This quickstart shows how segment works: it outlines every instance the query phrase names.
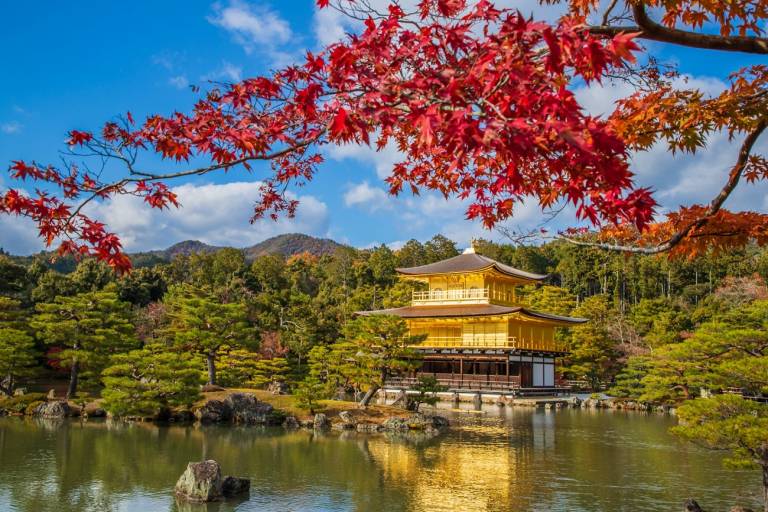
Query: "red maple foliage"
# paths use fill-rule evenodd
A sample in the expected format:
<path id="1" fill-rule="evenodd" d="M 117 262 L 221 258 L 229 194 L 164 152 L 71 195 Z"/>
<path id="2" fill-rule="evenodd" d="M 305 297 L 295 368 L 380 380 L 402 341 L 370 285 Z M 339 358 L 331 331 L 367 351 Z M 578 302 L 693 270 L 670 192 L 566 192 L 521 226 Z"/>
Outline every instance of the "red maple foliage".
<path id="1" fill-rule="evenodd" d="M 83 211 L 90 201 L 125 194 L 142 197 L 151 208 L 178 206 L 177 198 L 163 181 L 240 167 L 250 170 L 253 161 L 270 160 L 272 173 L 266 177 L 252 217 L 294 215 L 298 203 L 286 195 L 287 187 L 311 180 L 322 161 L 321 146 L 330 144 L 363 143 L 382 148 L 393 141 L 405 156 L 387 179 L 391 192 L 432 190 L 470 200 L 467 216 L 490 226 L 513 215 L 515 205 L 525 198 L 536 198 L 544 209 L 562 201 L 575 205 L 578 217 L 597 225 L 608 224 L 645 232 L 654 215 L 655 203 L 649 190 L 635 187 L 627 161 L 628 151 L 644 142 L 632 129 L 631 98 L 615 119 L 594 118 L 583 111 L 568 86 L 576 82 L 588 84 L 625 68 L 639 49 L 633 38 L 644 30 L 596 30 L 584 24 L 593 2 L 573 2 L 571 14 L 552 24 L 528 20 L 515 10 L 497 9 L 491 1 L 421 0 L 416 13 L 406 13 L 394 2 L 382 16 L 368 17 L 362 31 L 270 76 L 254 77 L 208 91 L 189 112 L 150 116 L 138 124 L 129 113 L 119 122 L 107 122 L 99 133 L 72 130 L 68 142 L 77 153 L 121 163 L 124 175 L 108 183 L 72 164 L 64 168 L 19 161 L 10 166 L 11 178 L 43 184 L 33 195 L 12 188 L 0 196 L 0 212 L 33 218 L 47 244 L 59 243 L 59 254 L 94 255 L 123 272 L 131 267 L 117 236 Z M 137 156 L 145 151 L 179 163 L 206 157 L 210 164 L 169 173 L 150 172 L 137 166 Z M 755 161 L 750 176 L 754 180 L 765 174 L 764 161 Z M 317 0 L 319 7 L 328 7 L 328 0 Z"/>

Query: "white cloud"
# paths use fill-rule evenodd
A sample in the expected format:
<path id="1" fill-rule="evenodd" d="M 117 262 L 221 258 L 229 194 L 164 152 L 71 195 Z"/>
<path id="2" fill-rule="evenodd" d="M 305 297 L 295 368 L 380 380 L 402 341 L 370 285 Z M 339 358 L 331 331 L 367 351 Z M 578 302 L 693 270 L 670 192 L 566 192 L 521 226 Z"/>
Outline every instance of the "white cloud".
<path id="1" fill-rule="evenodd" d="M 342 40 L 347 33 L 355 29 L 355 20 L 347 17 L 343 14 L 332 8 L 327 8 L 321 9 L 315 5 L 315 12 L 313 22 L 313 26 L 316 39 L 320 46 L 324 47 Z"/>
<path id="2" fill-rule="evenodd" d="M 233 64 L 225 60 L 220 67 L 214 71 L 202 76 L 200 80 L 207 81 L 216 81 L 225 80 L 231 82 L 239 82 L 242 78 L 242 67 Z"/>
<path id="3" fill-rule="evenodd" d="M 364 182 L 351 186 L 343 196 L 345 205 L 349 207 L 360 207 L 368 211 L 373 212 L 379 210 L 391 208 L 390 197 L 387 192 L 380 188 L 371 186 L 366 180 Z"/>
<path id="4" fill-rule="evenodd" d="M 12 254 L 26 255 L 36 253 L 44 249 L 44 244 L 38 236 L 37 228 L 34 222 L 28 218 L 5 215 L 0 215 L 0 247 Z"/>
<path id="5" fill-rule="evenodd" d="M 699 150 L 694 154 L 680 152 L 673 154 L 663 142 L 646 151 L 634 153 L 631 158 L 631 167 L 635 173 L 637 185 L 651 187 L 655 190 L 655 198 L 660 204 L 660 213 L 676 209 L 682 205 L 709 203 L 725 182 L 729 171 L 737 156 L 738 149 L 743 139 L 743 135 L 738 135 L 732 140 L 723 132 L 709 135 L 706 147 Z M 578 100 L 591 115 L 606 116 L 613 110 L 615 101 L 632 93 L 632 87 L 623 82 L 577 88 L 574 92 Z M 746 210 L 765 209 L 763 184 L 752 185 L 742 182 L 725 205 L 732 210 Z M 675 87 L 681 89 L 699 89 L 707 96 L 717 95 L 727 88 L 727 84 L 716 77 L 683 75 L 674 82 Z M 764 154 L 768 149 L 768 141 L 761 141 L 755 150 Z"/>
<path id="6" fill-rule="evenodd" d="M 224 6 L 218 2 L 213 5 L 214 15 L 208 17 L 209 22 L 228 31 L 236 42 L 241 45 L 246 52 L 250 54 L 258 47 L 271 48 L 288 42 L 292 39 L 293 34 L 288 22 L 281 18 L 277 13 L 262 5 L 254 5 L 238 0 L 230 0 L 228 4 Z"/>
<path id="7" fill-rule="evenodd" d="M 352 143 L 337 146 L 335 145 L 328 147 L 328 156 L 335 160 L 341 160 L 350 159 L 365 164 L 374 166 L 377 176 L 382 179 L 390 175 L 395 164 L 402 161 L 404 157 L 394 144 L 390 142 L 382 150 L 377 150 L 375 147 L 364 144 L 356 144 Z M 372 139 L 375 140 L 377 136 L 373 134 Z"/>
<path id="8" fill-rule="evenodd" d="M 105 202 L 89 204 L 86 208 L 85 214 L 106 223 L 107 229 L 118 234 L 126 251 L 132 252 L 164 248 L 184 240 L 199 240 L 212 245 L 243 247 L 252 245 L 270 237 L 286 233 L 299 232 L 317 236 L 328 236 L 328 209 L 325 203 L 310 195 L 302 196 L 288 195 L 301 201 L 294 219 L 282 217 L 277 221 L 263 219 L 250 224 L 253 206 L 259 192 L 260 182 L 235 182 L 224 184 L 184 184 L 171 189 L 177 194 L 182 207 L 162 211 L 151 208 L 139 198 L 131 196 L 117 196 Z M 30 219 L 0 215 L 0 246 L 12 254 L 32 254 L 44 249 L 44 245 L 37 236 L 37 228 Z"/>
<path id="9" fill-rule="evenodd" d="M 625 81 L 609 81 L 601 85 L 595 82 L 588 86 L 577 87 L 574 91 L 575 97 L 588 113 L 594 116 L 607 116 L 614 110 L 616 101 L 629 96 L 635 89 Z M 688 75 L 682 75 L 673 82 L 673 87 L 680 89 L 698 89 L 710 96 L 718 94 L 727 88 L 727 84 L 718 78 L 705 76 L 699 77 Z"/>
<path id="10" fill-rule="evenodd" d="M 189 86 L 189 81 L 186 76 L 182 75 L 178 75 L 168 79 L 168 83 L 174 87 L 179 89 L 183 89 Z"/>
<path id="11" fill-rule="evenodd" d="M 186 184 L 173 188 L 183 206 L 162 211 L 149 208 L 141 199 L 130 196 L 119 196 L 89 208 L 88 213 L 103 221 L 120 236 L 126 250 L 135 251 L 163 248 L 180 241 L 193 239 L 214 245 L 241 247 L 252 245 L 269 237 L 284 233 L 299 232 L 315 235 L 326 235 L 328 228 L 328 210 L 327 205 L 310 195 L 298 197 L 300 203 L 295 219 L 282 217 L 277 221 L 263 219 L 252 224 L 248 223 L 259 192 L 260 182 L 234 182 L 236 183 L 199 185 Z"/>
<path id="12" fill-rule="evenodd" d="M 0 130 L 4 133 L 9 135 L 18 133 L 22 130 L 22 125 L 16 121 L 11 121 L 4 123 L 0 124 Z"/>

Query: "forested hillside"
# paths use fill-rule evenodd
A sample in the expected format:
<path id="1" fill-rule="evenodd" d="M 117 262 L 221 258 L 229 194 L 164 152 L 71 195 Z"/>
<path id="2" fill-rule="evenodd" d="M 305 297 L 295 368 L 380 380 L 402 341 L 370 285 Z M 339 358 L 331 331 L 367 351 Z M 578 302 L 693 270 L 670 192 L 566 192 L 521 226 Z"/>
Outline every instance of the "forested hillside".
<path id="1" fill-rule="evenodd" d="M 337 245 L 333 254 L 322 253 L 332 245 L 326 241 L 292 235 L 269 241 L 261 250 L 287 248 L 323 248 L 320 256 L 305 252 L 287 257 L 280 254 L 259 255 L 251 260 L 246 251 L 197 245 L 179 251 L 167 262 L 162 257 L 119 278 L 106 265 L 92 260 L 82 260 L 70 274 L 51 269 L 44 257 L 30 258 L 21 263 L 0 255 L 0 294 L 17 301 L 18 317 L 33 318 L 46 306 L 64 297 L 75 297 L 111 288 L 124 303 L 139 340 L 169 320 L 164 312 L 169 298 L 182 287 L 200 291 L 217 303 L 241 303 L 249 324 L 267 342 L 250 347 L 268 357 L 276 351 L 285 356 L 300 374 L 299 364 L 314 346 L 334 343 L 352 312 L 407 304 L 414 284 L 397 281 L 395 267 L 425 264 L 459 254 L 455 243 L 439 235 L 424 244 L 412 239 L 396 252 L 384 246 L 363 250 Z M 768 270 L 768 251 L 755 248 L 689 260 L 652 256 L 630 256 L 558 242 L 522 248 L 480 240 L 476 245 L 478 252 L 521 269 L 551 275 L 548 285 L 526 289 L 525 300 L 535 309 L 590 318 L 590 324 L 558 335 L 570 346 L 571 355 L 564 361 L 565 376 L 599 389 L 612 386 L 618 374 L 621 385 L 636 388 L 651 355 L 689 340 L 698 327 L 729 311 L 768 297 L 764 283 Z M 36 367 L 47 369 L 36 374 L 45 374 L 51 370 L 51 351 L 59 350 L 57 343 L 45 343 L 39 333 L 28 333 L 35 341 Z M 658 399 L 673 400 L 682 392 L 669 381 L 670 392 L 654 391 Z M 98 380 L 98 371 L 84 377 Z M 628 372 L 635 372 L 633 381 L 628 383 Z"/>

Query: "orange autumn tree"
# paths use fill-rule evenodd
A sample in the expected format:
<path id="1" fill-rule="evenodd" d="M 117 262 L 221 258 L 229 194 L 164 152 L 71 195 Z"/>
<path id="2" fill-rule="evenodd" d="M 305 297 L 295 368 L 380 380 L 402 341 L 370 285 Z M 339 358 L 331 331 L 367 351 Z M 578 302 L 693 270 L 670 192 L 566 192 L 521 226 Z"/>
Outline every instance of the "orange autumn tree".
<path id="1" fill-rule="evenodd" d="M 730 71 L 730 87 L 715 97 L 707 97 L 700 90 L 675 87 L 672 81 L 679 76 L 673 68 L 661 67 L 650 54 L 646 65 L 627 69 L 620 78 L 633 84 L 636 92 L 619 101 L 609 118 L 612 125 L 631 150 L 646 151 L 656 144 L 666 144 L 671 152 L 688 152 L 707 151 L 707 137 L 722 130 L 741 146 L 730 169 L 725 170 L 721 189 L 713 190 L 710 203 L 685 205 L 641 231 L 626 223 L 607 225 L 596 236 L 563 237 L 573 243 L 644 254 L 668 253 L 692 257 L 708 250 L 742 246 L 753 240 L 762 245 L 768 241 L 768 215 L 753 211 L 729 211 L 723 208 L 724 203 L 741 182 L 754 183 L 764 181 L 768 176 L 768 161 L 754 149 L 768 122 L 768 67 L 762 64 Z M 593 1 L 573 1 L 569 3 L 571 15 L 581 20 L 592 34 L 610 36 L 627 32 L 636 33 L 639 39 L 699 49 L 703 57 L 716 51 L 761 55 L 768 55 L 768 40 L 765 35 L 768 1 L 737 0 L 733 2 L 709 1 L 660 1 L 622 2 L 614 0 L 604 7 Z"/>
<path id="2" fill-rule="evenodd" d="M 69 135 L 69 155 L 62 166 L 15 160 L 8 169 L 14 185 L 0 196 L 0 213 L 29 217 L 37 224 L 40 236 L 62 254 L 95 255 L 124 272 L 131 267 L 117 235 L 87 213 L 88 202 L 133 194 L 154 208 L 177 207 L 179 202 L 167 182 L 217 172 L 257 173 L 264 186 L 255 201 L 254 218 L 294 214 L 297 204 L 287 191 L 310 180 L 321 167 L 323 146 L 352 143 L 397 146 L 403 155 L 387 179 L 392 194 L 425 189 L 469 200 L 467 216 L 490 227 L 513 215 L 516 204 L 534 197 L 544 209 L 566 202 L 575 205 L 577 217 L 601 229 L 599 236 L 565 236 L 570 242 L 636 252 L 695 252 L 712 245 L 721 247 L 765 240 L 766 216 L 756 212 L 734 213 L 721 208 L 740 181 L 762 181 L 768 172 L 764 157 L 753 152 L 766 123 L 766 67 L 759 65 L 733 72 L 730 89 L 712 98 L 673 86 L 674 72 L 662 67 L 640 47 L 644 39 L 701 49 L 763 54 L 768 52 L 763 30 L 767 6 L 762 2 L 612 2 L 603 8 L 596 2 L 579 0 L 568 3 L 567 13 L 554 23 L 539 22 L 485 0 L 423 0 L 416 2 L 392 2 L 378 11 L 369 0 L 317 0 L 321 8 L 335 8 L 362 21 L 361 31 L 270 75 L 212 88 L 189 110 L 137 120 L 129 113 L 96 131 L 72 130 Z M 704 151 L 707 135 L 723 130 L 742 142 L 742 148 L 724 183 L 708 205 L 687 205 L 658 222 L 652 191 L 635 186 L 628 155 L 663 142 L 676 151 Z M 603 119 L 585 114 L 572 92 L 572 86 L 610 80 L 627 80 L 636 90 Z M 160 171 L 144 164 L 153 153 L 180 166 L 174 171 Z M 99 161 L 99 173 L 92 172 L 86 161 Z M 253 164 L 260 161 L 269 163 L 268 173 Z M 26 189 L 24 182 L 34 182 L 34 193 Z"/>

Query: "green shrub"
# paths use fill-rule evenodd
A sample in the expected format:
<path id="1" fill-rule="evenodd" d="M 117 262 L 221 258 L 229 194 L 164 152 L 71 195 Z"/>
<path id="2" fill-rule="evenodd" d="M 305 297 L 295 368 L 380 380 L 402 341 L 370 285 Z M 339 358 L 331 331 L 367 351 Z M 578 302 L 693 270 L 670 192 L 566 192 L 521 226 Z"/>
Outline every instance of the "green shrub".
<path id="1" fill-rule="evenodd" d="M 32 404 L 36 402 L 44 402 L 46 399 L 46 395 L 42 393 L 29 393 L 23 395 L 10 397 L 2 400 L 0 400 L 0 409 L 10 413 L 22 414 L 26 412 L 27 408 Z"/>

